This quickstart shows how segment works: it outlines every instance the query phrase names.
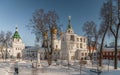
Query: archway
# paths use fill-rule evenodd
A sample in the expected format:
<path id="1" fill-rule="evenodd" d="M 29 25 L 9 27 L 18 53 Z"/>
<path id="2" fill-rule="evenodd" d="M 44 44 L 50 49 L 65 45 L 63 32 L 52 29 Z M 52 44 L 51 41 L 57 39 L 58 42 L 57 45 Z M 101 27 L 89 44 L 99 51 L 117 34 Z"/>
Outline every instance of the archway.
<path id="1" fill-rule="evenodd" d="M 17 53 L 17 59 L 20 59 L 21 55 L 20 53 Z"/>

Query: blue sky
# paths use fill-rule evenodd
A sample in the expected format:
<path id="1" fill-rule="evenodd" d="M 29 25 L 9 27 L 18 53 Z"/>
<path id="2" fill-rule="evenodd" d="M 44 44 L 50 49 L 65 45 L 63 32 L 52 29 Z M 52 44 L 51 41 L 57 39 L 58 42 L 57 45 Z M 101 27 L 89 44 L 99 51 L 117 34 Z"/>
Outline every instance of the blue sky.
<path id="1" fill-rule="evenodd" d="M 35 38 L 34 34 L 31 34 L 31 30 L 27 30 L 29 29 L 25 26 L 28 25 L 30 21 L 29 21 L 32 17 L 32 13 L 36 10 L 42 8 L 46 11 L 51 10 L 55 10 L 58 14 L 60 18 L 60 24 L 64 25 L 63 26 L 63 30 L 65 31 L 68 23 L 68 16 L 71 16 L 72 18 L 72 26 L 74 30 L 74 32 L 80 35 L 83 35 L 82 28 L 83 24 L 87 21 L 95 21 L 97 25 L 98 24 L 100 23 L 100 18 L 99 20 L 100 14 L 100 9 L 102 5 L 105 0 L 0 0 L 0 32 L 1 30 L 5 31 L 9 31 L 8 30 L 13 32 L 14 33 L 16 25 L 18 26 L 20 35 L 21 35 L 23 42 L 27 45 L 34 45 Z"/>

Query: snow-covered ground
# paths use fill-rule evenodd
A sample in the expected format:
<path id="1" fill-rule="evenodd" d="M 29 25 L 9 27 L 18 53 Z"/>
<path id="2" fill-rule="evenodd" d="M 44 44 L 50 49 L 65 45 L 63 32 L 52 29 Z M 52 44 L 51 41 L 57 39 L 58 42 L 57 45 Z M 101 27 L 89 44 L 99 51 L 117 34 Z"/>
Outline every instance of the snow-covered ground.
<path id="1" fill-rule="evenodd" d="M 19 75 L 80 75 L 80 68 L 79 61 L 76 60 L 76 61 L 69 62 L 71 65 L 72 63 L 72 65 L 68 67 L 68 62 L 67 60 L 62 60 L 64 61 L 59 60 L 57 63 L 57 64 L 56 66 L 56 62 L 52 62 L 54 63 L 50 66 L 49 67 L 46 61 L 41 61 L 41 66 L 42 64 L 41 68 L 38 69 L 32 68 L 32 64 L 31 61 L 22 61 L 18 62 L 19 70 Z M 108 66 L 108 60 L 104 60 L 103 63 L 104 65 L 100 68 L 98 69 L 102 70 L 102 73 L 99 75 L 120 75 L 120 60 L 118 63 L 118 69 L 116 70 L 115 71 L 113 65 L 113 61 L 109 61 L 110 63 Z M 0 75 L 15 75 L 14 71 L 14 67 L 15 63 L 9 62 L 0 62 Z M 82 75 L 97 75 L 96 73 L 89 71 L 92 69 L 97 69 L 97 68 L 96 64 L 93 64 L 93 67 L 90 61 L 88 61 L 86 65 L 82 65 L 81 68 L 82 66 L 81 71 L 82 69 L 81 74 Z"/>

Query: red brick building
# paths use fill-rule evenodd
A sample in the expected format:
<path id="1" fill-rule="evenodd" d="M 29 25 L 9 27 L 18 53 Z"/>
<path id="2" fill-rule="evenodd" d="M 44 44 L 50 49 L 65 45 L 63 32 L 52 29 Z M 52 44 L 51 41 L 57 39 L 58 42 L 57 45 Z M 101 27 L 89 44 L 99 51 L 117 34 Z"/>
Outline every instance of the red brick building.
<path id="1" fill-rule="evenodd" d="M 103 55 L 103 59 L 108 59 L 113 60 L 114 58 L 114 48 L 104 48 L 102 53 Z M 117 56 L 119 61 L 120 59 L 120 48 L 118 48 L 118 55 Z"/>

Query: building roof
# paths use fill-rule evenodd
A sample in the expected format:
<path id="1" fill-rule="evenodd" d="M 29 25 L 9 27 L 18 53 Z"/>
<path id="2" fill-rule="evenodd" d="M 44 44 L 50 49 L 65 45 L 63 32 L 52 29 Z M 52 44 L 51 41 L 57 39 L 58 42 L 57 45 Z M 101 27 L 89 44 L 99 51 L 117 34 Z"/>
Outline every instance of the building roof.
<path id="1" fill-rule="evenodd" d="M 69 23 L 67 29 L 72 29 L 71 23 L 70 25 Z"/>
<path id="2" fill-rule="evenodd" d="M 68 21 L 68 25 L 67 29 L 72 29 L 71 21 L 71 17 L 70 15 Z"/>
<path id="3" fill-rule="evenodd" d="M 96 50 L 98 48 L 94 47 L 89 47 L 88 45 L 87 49 L 89 50 L 89 48 L 92 52 L 92 50 Z"/>
<path id="4" fill-rule="evenodd" d="M 18 28 L 16 26 L 16 30 L 13 36 L 13 38 L 20 39 L 21 39 L 20 34 L 19 36 Z"/>
<path id="5" fill-rule="evenodd" d="M 19 31 L 15 31 L 14 36 L 13 34 L 13 38 L 20 39 L 21 38 L 18 32 Z"/>
<path id="6" fill-rule="evenodd" d="M 104 46 L 103 51 L 113 51 L 114 49 L 114 47 L 105 47 Z M 117 48 L 119 52 L 120 48 L 120 47 Z"/>

